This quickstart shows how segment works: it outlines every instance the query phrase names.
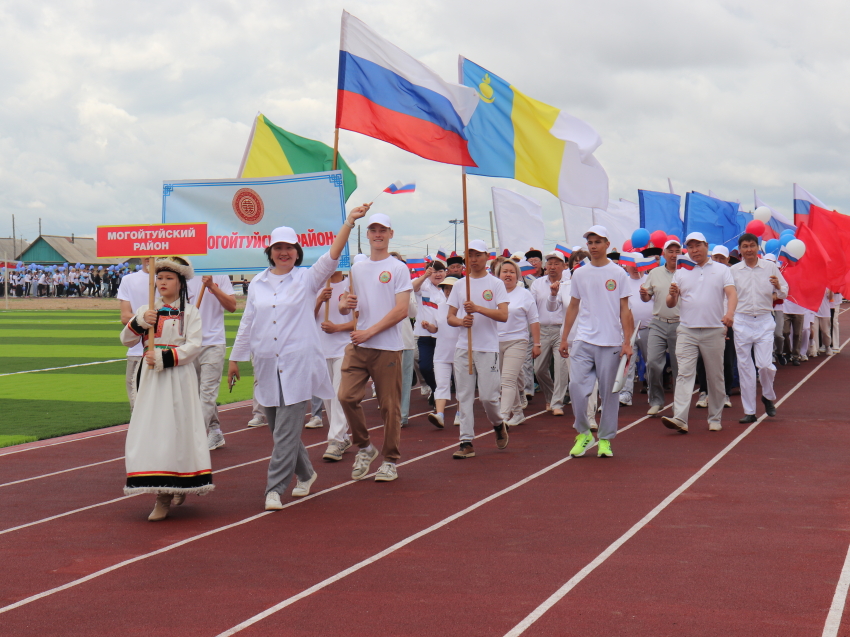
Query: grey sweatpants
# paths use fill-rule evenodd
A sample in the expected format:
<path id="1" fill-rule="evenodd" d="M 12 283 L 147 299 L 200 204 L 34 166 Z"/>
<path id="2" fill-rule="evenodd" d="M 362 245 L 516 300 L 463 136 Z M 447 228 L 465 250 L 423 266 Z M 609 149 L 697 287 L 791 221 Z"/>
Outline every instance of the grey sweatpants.
<path id="1" fill-rule="evenodd" d="M 672 323 L 655 318 L 651 321 L 647 345 L 647 357 L 646 361 L 649 402 L 651 406 L 662 407 L 665 402 L 663 378 L 663 373 L 666 362 L 666 353 L 669 352 L 674 383 L 678 373 L 678 368 L 676 354 L 676 349 L 678 322 Z"/>
<path id="2" fill-rule="evenodd" d="M 587 412 L 588 401 L 598 379 L 599 391 L 602 401 L 602 411 L 598 431 L 598 439 L 612 440 L 616 436 L 618 423 L 619 401 L 619 394 L 612 392 L 620 359 L 621 346 L 598 346 L 582 341 L 575 341 L 570 350 L 570 389 L 571 403 L 575 419 L 574 427 L 579 433 L 586 434 L 591 430 Z"/>
<path id="3" fill-rule="evenodd" d="M 217 407 L 217 399 L 222 378 L 226 345 L 222 344 L 202 347 L 199 354 L 193 362 L 198 378 L 201 407 L 207 433 L 215 429 L 220 429 Z"/>
<path id="4" fill-rule="evenodd" d="M 307 451 L 301 439 L 304 418 L 307 410 L 308 400 L 290 405 L 284 405 L 284 398 L 279 384 L 279 407 L 264 407 L 268 424 L 272 434 L 274 446 L 268 468 L 266 494 L 272 491 L 282 494 L 294 475 L 301 481 L 307 481 L 314 473 Z"/>

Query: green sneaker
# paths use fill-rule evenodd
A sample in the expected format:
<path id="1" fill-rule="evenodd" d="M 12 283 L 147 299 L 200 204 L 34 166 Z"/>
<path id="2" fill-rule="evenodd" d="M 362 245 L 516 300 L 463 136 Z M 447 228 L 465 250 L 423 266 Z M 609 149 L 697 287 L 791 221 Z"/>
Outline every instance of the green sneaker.
<path id="1" fill-rule="evenodd" d="M 613 452 L 611 448 L 611 444 L 609 440 L 603 439 L 598 440 L 598 448 L 597 457 L 613 457 Z"/>
<path id="2" fill-rule="evenodd" d="M 569 453 L 573 457 L 579 457 L 585 454 L 586 449 L 594 440 L 593 436 L 590 432 L 586 434 L 578 434 L 575 439 L 575 444 Z"/>

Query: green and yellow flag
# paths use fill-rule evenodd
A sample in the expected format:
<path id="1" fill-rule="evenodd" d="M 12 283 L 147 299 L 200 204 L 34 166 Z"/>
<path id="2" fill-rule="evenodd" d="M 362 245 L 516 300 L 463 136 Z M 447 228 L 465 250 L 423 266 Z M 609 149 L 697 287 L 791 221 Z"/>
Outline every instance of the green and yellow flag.
<path id="1" fill-rule="evenodd" d="M 328 171 L 332 170 L 333 149 L 325 144 L 293 134 L 273 124 L 260 113 L 256 118 L 242 162 L 238 177 L 243 178 L 259 178 Z M 342 171 L 345 197 L 346 201 L 357 187 L 357 177 L 339 154 L 337 160 L 337 169 Z"/>

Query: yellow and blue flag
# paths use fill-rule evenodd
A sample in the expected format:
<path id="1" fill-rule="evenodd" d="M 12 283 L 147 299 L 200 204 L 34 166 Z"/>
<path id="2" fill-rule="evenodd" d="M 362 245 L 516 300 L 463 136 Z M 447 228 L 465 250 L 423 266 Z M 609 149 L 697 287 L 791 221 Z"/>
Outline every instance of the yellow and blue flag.
<path id="1" fill-rule="evenodd" d="M 601 143 L 601 138 L 591 126 L 561 110 L 529 97 L 504 80 L 465 58 L 460 57 L 461 83 L 478 91 L 479 103 L 465 129 L 469 152 L 478 167 L 466 167 L 467 174 L 512 178 L 527 184 L 547 190 L 563 201 L 577 206 L 608 209 L 608 179 L 605 172 L 592 153 Z"/>

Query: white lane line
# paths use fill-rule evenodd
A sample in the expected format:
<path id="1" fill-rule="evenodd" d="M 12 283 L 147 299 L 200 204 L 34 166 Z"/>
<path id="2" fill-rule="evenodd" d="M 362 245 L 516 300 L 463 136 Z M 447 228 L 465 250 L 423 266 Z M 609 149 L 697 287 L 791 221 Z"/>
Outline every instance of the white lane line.
<path id="1" fill-rule="evenodd" d="M 270 514 L 276 513 L 276 511 L 265 511 L 244 519 L 185 539 L 157 550 L 137 556 L 105 568 L 78 579 L 20 600 L 4 607 L 0 608 L 0 614 L 10 611 L 60 592 L 77 586 L 124 567 L 151 557 L 156 556 L 196 541 L 248 523 Z M 361 481 L 350 480 L 302 498 L 287 503 L 282 507 L 286 509 Z M 453 442 L 451 445 L 432 451 L 399 464 L 403 466 L 457 447 L 457 442 Z M 492 434 L 494 430 L 490 429 L 474 437 L 477 438 Z M 528 416 L 527 420 L 547 412 L 544 411 Z M 137 496 L 124 496 L 113 501 L 117 501 Z M 645 417 L 628 426 L 628 428 L 649 417 Z M 372 472 L 362 479 L 374 476 L 376 472 Z M 558 464 L 565 461 L 561 460 Z"/>
<path id="2" fill-rule="evenodd" d="M 11 527 L 0 531 L 1 535 L 37 525 L 102 506 L 125 500 L 140 494 L 129 495 L 79 508 L 20 525 L 15 527 Z M 234 469 L 269 460 L 270 456 L 265 457 L 235 465 L 214 470 L 214 475 Z M 306 446 L 308 449 L 326 444 L 326 440 Z M 428 414 L 429 412 L 424 412 L 409 416 L 409 418 L 413 418 Z M 370 431 L 377 429 L 383 428 L 382 424 L 367 429 Z M 123 457 L 112 460 L 106 462 L 123 459 Z M 449 407 L 456 406 L 456 403 L 448 406 Z"/>
<path id="3" fill-rule="evenodd" d="M 680 495 L 713 467 L 756 428 L 767 416 L 763 414 L 720 452 L 627 531 L 571 578 L 560 588 L 508 632 L 503 637 L 517 637 L 522 634 L 535 622 L 557 603 L 624 544 L 656 517 Z M 820 363 L 780 399 L 776 403 L 777 407 L 781 405 L 830 360 L 831 356 Z M 850 341 L 848 338 L 841 349 Z"/>
<path id="4" fill-rule="evenodd" d="M 125 361 L 126 363 L 126 359 L 112 359 L 114 360 L 109 360 L 70 365 L 66 366 L 50 368 L 45 368 L 41 369 L 20 371 L 0 374 L 0 377 L 21 374 L 35 373 L 42 372 L 59 370 L 95 365 Z"/>
<path id="5" fill-rule="evenodd" d="M 837 637 L 839 631 L 848 593 L 848 588 L 850 588 L 850 547 L 848 550 L 839 579 L 822 633 L 822 637 Z"/>

